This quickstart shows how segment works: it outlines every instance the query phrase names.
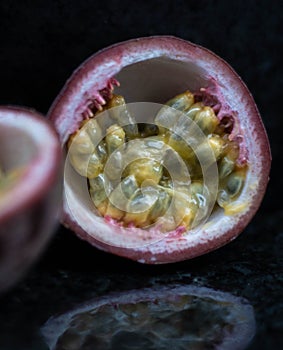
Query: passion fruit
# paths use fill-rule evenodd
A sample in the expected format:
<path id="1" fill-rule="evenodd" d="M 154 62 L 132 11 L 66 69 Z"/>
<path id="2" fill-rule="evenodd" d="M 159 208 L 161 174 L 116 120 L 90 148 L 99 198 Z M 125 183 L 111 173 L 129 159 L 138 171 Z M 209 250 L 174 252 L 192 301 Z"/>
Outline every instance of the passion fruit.
<path id="1" fill-rule="evenodd" d="M 255 320 L 253 308 L 247 301 L 229 294 L 202 287 L 190 285 L 170 285 L 166 287 L 158 287 L 112 294 L 91 300 L 63 314 L 52 317 L 43 325 L 41 332 L 51 350 L 68 350 L 79 349 L 84 350 L 96 348 L 103 349 L 203 349 L 240 350 L 245 349 L 252 339 L 255 333 Z"/>
<path id="2" fill-rule="evenodd" d="M 59 209 L 61 205 L 61 196 L 62 182 L 60 174 L 62 170 L 61 161 L 61 149 L 57 134 L 51 124 L 42 116 L 33 110 L 15 107 L 0 107 L 0 291 L 4 291 L 18 281 L 39 255 L 57 226 L 59 215 Z"/>
<path id="3" fill-rule="evenodd" d="M 64 213 L 62 222 L 79 236 L 100 249 L 144 263 L 168 263 L 192 258 L 222 246 L 237 237 L 249 223 L 259 207 L 264 195 L 268 181 L 271 159 L 268 139 L 256 105 L 249 91 L 240 78 L 228 64 L 209 50 L 175 37 L 159 36 L 136 39 L 121 43 L 102 50 L 88 59 L 73 73 L 49 111 L 49 118 L 54 123 L 67 154 L 64 177 Z"/>

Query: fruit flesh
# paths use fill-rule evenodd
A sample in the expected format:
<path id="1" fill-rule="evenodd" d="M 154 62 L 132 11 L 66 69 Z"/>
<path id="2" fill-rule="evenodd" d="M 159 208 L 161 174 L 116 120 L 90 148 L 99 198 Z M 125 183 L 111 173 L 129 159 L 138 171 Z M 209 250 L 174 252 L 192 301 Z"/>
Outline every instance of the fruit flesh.
<path id="1" fill-rule="evenodd" d="M 88 178 L 90 195 L 99 213 L 127 226 L 146 228 L 159 221 L 161 230 L 167 232 L 178 227 L 184 227 L 184 232 L 193 226 L 195 217 L 198 211 L 205 211 L 210 194 L 206 188 L 199 159 L 189 145 L 189 141 L 183 139 L 173 131 L 158 125 L 159 120 L 171 111 L 161 109 L 155 118 L 156 124 L 154 129 L 150 124 L 138 125 L 127 109 L 124 98 L 119 95 L 112 95 L 109 99 L 103 110 L 109 110 L 115 122 L 108 128 L 106 136 L 102 139 L 102 132 L 95 118 L 83 121 L 80 129 L 70 137 L 68 144 L 71 164 L 79 174 Z M 170 99 L 166 105 L 184 113 L 187 117 L 194 121 L 194 126 L 201 129 L 202 133 L 206 135 L 208 144 L 214 155 L 214 159 L 209 161 L 216 161 L 219 169 L 219 189 L 217 199 L 217 205 L 223 208 L 227 214 L 235 214 L 237 210 L 231 211 L 227 210 L 233 201 L 238 198 L 244 185 L 247 168 L 247 164 L 236 164 L 239 156 L 239 145 L 234 141 L 229 140 L 229 133 L 227 127 L 227 122 L 221 123 L 212 107 L 206 106 L 203 99 L 187 90 Z M 143 143 L 135 143 L 130 152 L 135 154 L 136 160 L 127 165 L 122 172 L 121 184 L 125 189 L 116 188 L 106 195 L 106 183 L 111 175 L 106 172 L 104 167 L 111 154 L 121 148 L 132 147 L 126 142 L 135 139 L 142 139 Z M 188 183 L 185 176 L 181 184 L 174 184 L 168 171 L 165 166 L 165 159 L 170 157 L 168 150 L 164 150 L 165 146 L 176 152 L 187 165 L 191 179 Z M 201 144 L 198 148 L 198 154 L 204 153 L 205 145 Z M 164 218 L 164 213 L 170 210 L 170 220 Z M 127 191 L 126 199 L 121 207 L 122 196 Z M 159 155 L 158 162 L 153 154 L 158 149 Z M 92 115 L 98 116 L 101 111 L 93 110 Z M 118 111 L 112 107 L 123 106 Z M 174 204 L 170 206 L 173 196 Z M 116 154 L 120 155 L 119 150 Z"/>
<path id="2" fill-rule="evenodd" d="M 268 139 L 256 105 L 248 89 L 234 70 L 222 59 L 207 49 L 178 38 L 167 36 L 138 38 L 111 46 L 97 53 L 81 64 L 68 81 L 54 102 L 48 113 L 50 119 L 54 124 L 60 136 L 61 144 L 65 145 L 70 135 L 79 128 L 86 112 L 89 100 L 101 95 L 100 91 L 106 87 L 110 78 L 114 76 L 122 84 L 114 91 L 126 99 L 127 103 L 146 101 L 162 103 L 188 88 L 192 91 L 198 91 L 217 112 L 217 117 L 227 124 L 231 140 L 236 140 L 239 145 L 238 163 L 244 164 L 248 161 L 249 165 L 241 195 L 233 203 L 233 207 L 228 209 L 236 214 L 229 217 L 223 214 L 223 210 L 214 210 L 207 223 L 198 229 L 192 229 L 188 235 L 179 236 L 177 232 L 162 239 L 148 243 L 142 233 L 143 240 L 133 241 L 133 233 L 137 238 L 141 234 L 138 228 L 126 231 L 118 226 L 113 226 L 111 220 L 103 220 L 98 216 L 93 214 L 93 205 L 89 199 L 89 192 L 85 190 L 83 177 L 78 175 L 71 167 L 65 167 L 64 183 L 65 187 L 63 223 L 74 231 L 82 239 L 103 250 L 144 263 L 166 263 L 190 259 L 221 247 L 237 237 L 248 224 L 258 209 L 263 198 L 267 184 L 271 158 Z M 205 91 L 199 90 L 205 86 Z M 243 135 L 238 140 L 237 135 Z"/>

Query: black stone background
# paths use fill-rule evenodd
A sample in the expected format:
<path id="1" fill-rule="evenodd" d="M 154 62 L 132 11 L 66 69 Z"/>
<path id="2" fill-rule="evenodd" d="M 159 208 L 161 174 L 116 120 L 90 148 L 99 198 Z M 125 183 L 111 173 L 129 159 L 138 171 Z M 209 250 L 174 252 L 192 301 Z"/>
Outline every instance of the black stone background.
<path id="1" fill-rule="evenodd" d="M 246 1 L 138 1 L 41 1 L 0 1 L 0 104 L 8 104 L 30 106 L 45 114 L 71 72 L 85 59 L 98 50 L 111 44 L 131 38 L 160 34 L 172 34 L 209 48 L 230 63 L 247 84 L 257 103 L 270 138 L 273 156 L 271 179 L 263 204 L 254 219 L 239 238 L 219 250 L 193 260 L 169 265 L 155 266 L 146 266 L 101 252 L 76 238 L 71 232 L 61 227 L 41 258 L 18 285 L 0 298 L 0 350 L 47 350 L 46 346 L 38 334 L 39 327 L 52 315 L 66 311 L 77 304 L 95 296 L 105 295 L 110 291 L 121 291 L 177 282 L 205 286 L 244 297 L 254 306 L 257 324 L 257 334 L 248 349 L 283 349 L 283 282 L 282 263 L 283 233 L 282 184 L 280 166 L 283 151 L 282 134 L 283 127 L 282 102 L 282 22 L 283 2 L 270 0 Z"/>

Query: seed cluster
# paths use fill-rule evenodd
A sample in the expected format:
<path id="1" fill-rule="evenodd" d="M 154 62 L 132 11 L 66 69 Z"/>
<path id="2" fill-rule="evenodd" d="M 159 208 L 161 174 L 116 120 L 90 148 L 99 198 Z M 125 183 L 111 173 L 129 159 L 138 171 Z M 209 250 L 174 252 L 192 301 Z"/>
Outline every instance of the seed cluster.
<path id="1" fill-rule="evenodd" d="M 160 125 L 158 121 L 166 114 L 166 109 L 161 108 L 155 119 L 156 124 L 138 124 L 128 110 L 124 98 L 118 95 L 113 95 L 102 109 L 110 111 L 113 124 L 107 128 L 105 137 L 95 117 L 83 121 L 79 130 L 70 137 L 68 144 L 70 161 L 75 170 L 82 176 L 87 177 L 91 199 L 100 214 L 105 217 L 109 217 L 126 226 L 145 227 L 158 222 L 160 228 L 165 231 L 172 230 L 178 227 L 191 228 L 197 215 L 204 218 L 210 197 L 210 193 L 205 185 L 200 160 L 190 145 L 189 141 L 183 139 L 177 132 Z M 226 126 L 220 122 L 212 108 L 201 101 L 196 101 L 195 96 L 188 90 L 171 99 L 165 104 L 175 110 L 180 111 L 197 125 L 205 136 L 217 163 L 219 175 L 219 186 L 217 198 L 217 204 L 224 209 L 239 196 L 245 181 L 247 166 L 240 167 L 236 162 L 239 155 L 239 147 L 237 143 L 229 140 L 229 133 Z M 202 150 L 204 144 L 199 144 L 197 155 L 206 153 Z M 118 177 L 121 180 L 113 186 Z M 119 110 L 110 108 L 119 106 Z M 112 180 L 112 187 L 108 185 Z M 110 168 L 106 163 L 111 163 Z M 186 169 L 182 168 L 183 163 Z"/>

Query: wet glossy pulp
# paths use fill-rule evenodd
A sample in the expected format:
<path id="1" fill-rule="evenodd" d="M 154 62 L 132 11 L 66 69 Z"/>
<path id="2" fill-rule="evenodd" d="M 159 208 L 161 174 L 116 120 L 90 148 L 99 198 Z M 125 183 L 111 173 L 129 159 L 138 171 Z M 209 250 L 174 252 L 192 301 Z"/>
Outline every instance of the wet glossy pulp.
<path id="1" fill-rule="evenodd" d="M 113 95 L 103 109 L 109 109 L 120 105 L 119 113 L 114 111 L 112 115 L 114 122 L 107 130 L 107 135 L 103 137 L 102 132 L 94 117 L 83 122 L 79 131 L 69 138 L 69 153 L 71 164 L 80 175 L 88 178 L 90 195 L 95 206 L 100 214 L 105 217 L 110 217 L 126 226 L 146 227 L 157 222 L 166 231 L 182 226 L 186 229 L 190 228 L 198 211 L 202 210 L 204 216 L 206 204 L 209 199 L 210 194 L 204 184 L 201 165 L 195 153 L 186 141 L 173 131 L 156 124 L 137 124 L 128 111 L 123 96 Z M 202 102 L 196 101 L 194 96 L 190 91 L 186 91 L 169 100 L 166 105 L 184 113 L 187 117 L 194 121 L 206 136 L 207 141 L 213 152 L 217 163 L 219 175 L 219 186 L 216 204 L 226 210 L 234 200 L 239 197 L 245 181 L 247 166 L 241 167 L 237 164 L 239 149 L 237 143 L 229 140 L 229 134 L 217 117 L 213 109 Z M 178 153 L 186 165 L 190 175 L 190 182 L 184 177 L 183 181 L 173 184 L 172 175 L 165 165 L 165 159 L 170 157 L 170 149 Z M 131 149 L 132 154 L 136 152 L 136 159 L 123 168 L 123 151 L 129 141 L 142 139 L 142 143 L 136 142 L 136 146 Z M 115 171 L 122 172 L 121 184 L 109 192 L 105 191 L 107 179 L 115 176 Z M 111 155 L 111 171 L 104 166 Z M 157 161 L 156 154 L 159 149 L 161 155 Z M 199 145 L 198 150 L 201 154 L 203 145 Z M 158 116 L 165 112 L 161 109 Z M 175 202 L 171 206 L 173 195 Z"/>

